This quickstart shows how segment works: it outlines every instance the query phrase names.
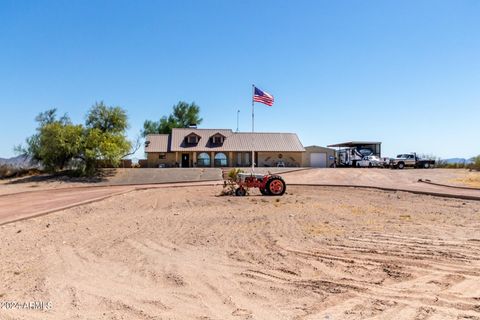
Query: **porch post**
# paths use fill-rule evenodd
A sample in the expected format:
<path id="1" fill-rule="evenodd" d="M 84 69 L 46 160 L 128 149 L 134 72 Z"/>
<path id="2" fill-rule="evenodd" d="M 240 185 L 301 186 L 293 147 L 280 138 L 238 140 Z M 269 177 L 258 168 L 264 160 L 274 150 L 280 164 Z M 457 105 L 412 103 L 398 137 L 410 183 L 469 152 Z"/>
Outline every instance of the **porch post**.
<path id="1" fill-rule="evenodd" d="M 196 167 L 197 165 L 197 152 L 194 151 L 193 154 L 193 160 L 192 167 Z"/>
<path id="2" fill-rule="evenodd" d="M 214 167 L 214 162 L 215 152 L 213 151 L 210 152 L 211 163 L 211 167 Z"/>
<path id="3" fill-rule="evenodd" d="M 230 167 L 234 167 L 235 166 L 234 163 L 234 158 L 233 153 L 231 150 L 228 155 L 228 164 Z"/>
<path id="4" fill-rule="evenodd" d="M 179 164 L 178 157 L 178 152 L 175 152 L 175 165 Z"/>

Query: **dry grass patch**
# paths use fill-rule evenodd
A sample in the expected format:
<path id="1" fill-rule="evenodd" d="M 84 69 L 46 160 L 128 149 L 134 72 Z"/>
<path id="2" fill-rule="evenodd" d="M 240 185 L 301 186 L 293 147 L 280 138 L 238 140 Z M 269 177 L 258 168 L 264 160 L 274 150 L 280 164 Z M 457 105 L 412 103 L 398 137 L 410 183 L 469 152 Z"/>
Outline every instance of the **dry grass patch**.
<path id="1" fill-rule="evenodd" d="M 460 183 L 471 187 L 475 187 L 480 188 L 480 172 L 469 172 L 463 177 L 452 180 L 452 182 Z"/>

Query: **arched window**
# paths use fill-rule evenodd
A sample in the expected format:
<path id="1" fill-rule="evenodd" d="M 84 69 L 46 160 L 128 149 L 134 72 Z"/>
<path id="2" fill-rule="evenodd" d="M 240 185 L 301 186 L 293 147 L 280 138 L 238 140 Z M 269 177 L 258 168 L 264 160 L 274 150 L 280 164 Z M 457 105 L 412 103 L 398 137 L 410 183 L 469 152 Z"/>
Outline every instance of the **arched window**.
<path id="1" fill-rule="evenodd" d="M 208 153 L 200 153 L 197 158 L 197 166 L 201 166 L 201 167 L 205 166 L 210 166 L 210 155 L 209 157 Z"/>
<path id="2" fill-rule="evenodd" d="M 227 156 L 223 153 L 220 152 L 215 155 L 214 163 L 216 167 L 220 167 L 227 166 Z"/>

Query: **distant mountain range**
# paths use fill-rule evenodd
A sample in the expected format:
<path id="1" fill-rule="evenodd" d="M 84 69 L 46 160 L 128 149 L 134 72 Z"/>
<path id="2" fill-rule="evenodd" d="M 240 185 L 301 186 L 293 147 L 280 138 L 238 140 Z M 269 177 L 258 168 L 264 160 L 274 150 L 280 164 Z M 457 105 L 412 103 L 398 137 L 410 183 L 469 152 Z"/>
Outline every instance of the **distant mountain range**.
<path id="1" fill-rule="evenodd" d="M 30 157 L 22 155 L 14 157 L 8 159 L 0 158 L 0 165 L 6 165 L 12 168 L 23 169 L 38 168 L 39 166 L 38 164 L 34 163 Z"/>
<path id="2" fill-rule="evenodd" d="M 441 161 L 442 161 L 449 164 L 468 164 L 473 163 L 473 158 L 466 159 L 464 158 L 452 158 L 448 159 L 441 159 Z"/>

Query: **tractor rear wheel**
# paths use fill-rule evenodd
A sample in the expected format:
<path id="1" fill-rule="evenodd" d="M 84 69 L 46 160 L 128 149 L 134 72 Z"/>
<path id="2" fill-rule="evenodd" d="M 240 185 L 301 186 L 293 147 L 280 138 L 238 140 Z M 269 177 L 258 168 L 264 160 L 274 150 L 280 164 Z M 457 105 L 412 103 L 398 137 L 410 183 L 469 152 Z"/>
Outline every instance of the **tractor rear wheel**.
<path id="1" fill-rule="evenodd" d="M 284 194 L 286 190 L 286 185 L 284 181 L 281 177 L 277 176 L 271 176 L 267 181 L 266 185 L 266 189 L 270 195 L 276 196 L 280 196 Z"/>
<path id="2" fill-rule="evenodd" d="M 242 187 L 240 187 L 235 190 L 235 195 L 238 196 L 245 196 L 246 194 L 246 190 Z"/>

